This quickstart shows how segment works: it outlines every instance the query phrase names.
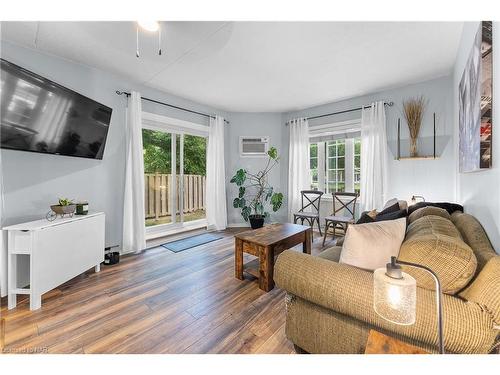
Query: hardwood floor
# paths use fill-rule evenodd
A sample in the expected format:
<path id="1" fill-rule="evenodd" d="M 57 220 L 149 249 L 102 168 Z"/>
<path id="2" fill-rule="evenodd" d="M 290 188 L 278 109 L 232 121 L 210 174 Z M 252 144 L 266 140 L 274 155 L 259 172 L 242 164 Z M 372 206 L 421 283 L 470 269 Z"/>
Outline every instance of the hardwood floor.
<path id="1" fill-rule="evenodd" d="M 30 312 L 27 298 L 19 298 L 17 308 L 9 312 L 6 308 L 6 299 L 2 300 L 0 325 L 0 344 L 4 345 L 3 353 L 251 353 L 293 353 L 293 347 L 284 334 L 285 313 L 284 292 L 276 288 L 267 294 L 258 288 L 258 279 L 245 273 L 245 280 L 241 281 L 234 277 L 234 234 L 242 229 L 229 229 L 221 233 L 225 238 L 214 242 L 178 253 L 174 253 L 162 247 L 153 248 L 141 254 L 122 257 L 120 264 L 113 266 L 102 266 L 100 274 L 89 271 L 43 295 L 41 310 Z M 315 233 L 313 254 L 318 253 L 321 245 L 321 237 Z M 245 255 L 245 263 L 254 258 Z"/>

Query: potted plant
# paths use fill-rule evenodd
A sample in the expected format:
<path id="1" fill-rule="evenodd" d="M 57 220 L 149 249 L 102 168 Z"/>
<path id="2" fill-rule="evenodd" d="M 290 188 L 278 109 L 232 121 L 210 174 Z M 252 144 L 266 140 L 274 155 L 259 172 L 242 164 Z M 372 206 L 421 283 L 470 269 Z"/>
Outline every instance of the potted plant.
<path id="1" fill-rule="evenodd" d="M 241 208 L 241 214 L 245 221 L 249 221 L 253 230 L 263 226 L 265 218 L 270 216 L 265 206 L 271 206 L 274 213 L 282 206 L 283 198 L 283 194 L 279 192 L 274 192 L 273 188 L 268 182 L 268 177 L 270 172 L 279 162 L 278 152 L 275 147 L 271 147 L 267 153 L 268 157 L 267 163 L 264 169 L 254 174 L 244 169 L 239 169 L 230 181 L 238 186 L 238 196 L 233 201 L 233 208 Z"/>
<path id="2" fill-rule="evenodd" d="M 59 204 L 50 206 L 52 211 L 59 215 L 70 214 L 70 215 L 74 213 L 76 209 L 76 204 L 74 204 L 72 200 L 65 198 L 59 198 L 58 202 Z"/>

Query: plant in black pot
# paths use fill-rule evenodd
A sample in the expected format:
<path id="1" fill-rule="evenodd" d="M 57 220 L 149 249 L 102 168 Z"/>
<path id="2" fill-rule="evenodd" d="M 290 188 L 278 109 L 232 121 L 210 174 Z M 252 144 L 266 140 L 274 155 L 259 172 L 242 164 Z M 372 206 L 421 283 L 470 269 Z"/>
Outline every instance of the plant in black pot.
<path id="1" fill-rule="evenodd" d="M 268 159 L 264 169 L 254 174 L 244 169 L 239 169 L 230 181 L 238 186 L 238 196 L 233 201 L 233 207 L 241 209 L 241 214 L 245 221 L 249 221 L 253 230 L 262 227 L 266 218 L 269 217 L 269 212 L 265 209 L 270 206 L 274 213 L 279 210 L 282 205 L 283 199 L 283 194 L 279 192 L 274 192 L 273 188 L 268 182 L 268 177 L 270 172 L 279 162 L 278 152 L 275 147 L 271 147 L 267 153 Z"/>

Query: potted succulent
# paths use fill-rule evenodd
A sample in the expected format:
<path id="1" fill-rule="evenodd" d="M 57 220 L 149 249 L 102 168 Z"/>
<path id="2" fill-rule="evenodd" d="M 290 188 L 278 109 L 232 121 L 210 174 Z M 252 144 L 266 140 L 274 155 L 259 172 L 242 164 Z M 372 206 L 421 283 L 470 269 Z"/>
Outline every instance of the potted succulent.
<path id="1" fill-rule="evenodd" d="M 74 204 L 72 200 L 65 198 L 59 198 L 58 203 L 57 205 L 52 205 L 50 206 L 51 210 L 57 214 L 62 215 L 68 214 L 72 215 L 75 212 L 76 208 L 76 204 Z"/>
<path id="2" fill-rule="evenodd" d="M 249 221 L 253 230 L 263 226 L 265 218 L 269 217 L 269 213 L 266 209 L 266 206 L 270 206 L 275 213 L 282 206 L 283 198 L 283 194 L 279 192 L 275 192 L 272 186 L 268 182 L 268 177 L 270 172 L 279 162 L 278 152 L 275 147 L 271 147 L 267 153 L 268 157 L 267 163 L 264 169 L 254 174 L 244 169 L 239 169 L 229 182 L 236 184 L 238 188 L 238 196 L 233 201 L 233 207 L 241 209 L 241 214 L 245 221 Z"/>

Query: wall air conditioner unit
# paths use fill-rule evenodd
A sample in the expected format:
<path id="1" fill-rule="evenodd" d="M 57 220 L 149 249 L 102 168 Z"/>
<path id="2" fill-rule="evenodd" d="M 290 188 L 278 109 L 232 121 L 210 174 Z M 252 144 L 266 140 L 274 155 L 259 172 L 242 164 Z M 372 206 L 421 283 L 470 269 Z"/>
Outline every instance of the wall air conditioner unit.
<path id="1" fill-rule="evenodd" d="M 240 136 L 239 140 L 240 142 L 240 157 L 251 157 L 266 156 L 269 148 L 269 137 L 258 137 L 244 136 Z"/>

